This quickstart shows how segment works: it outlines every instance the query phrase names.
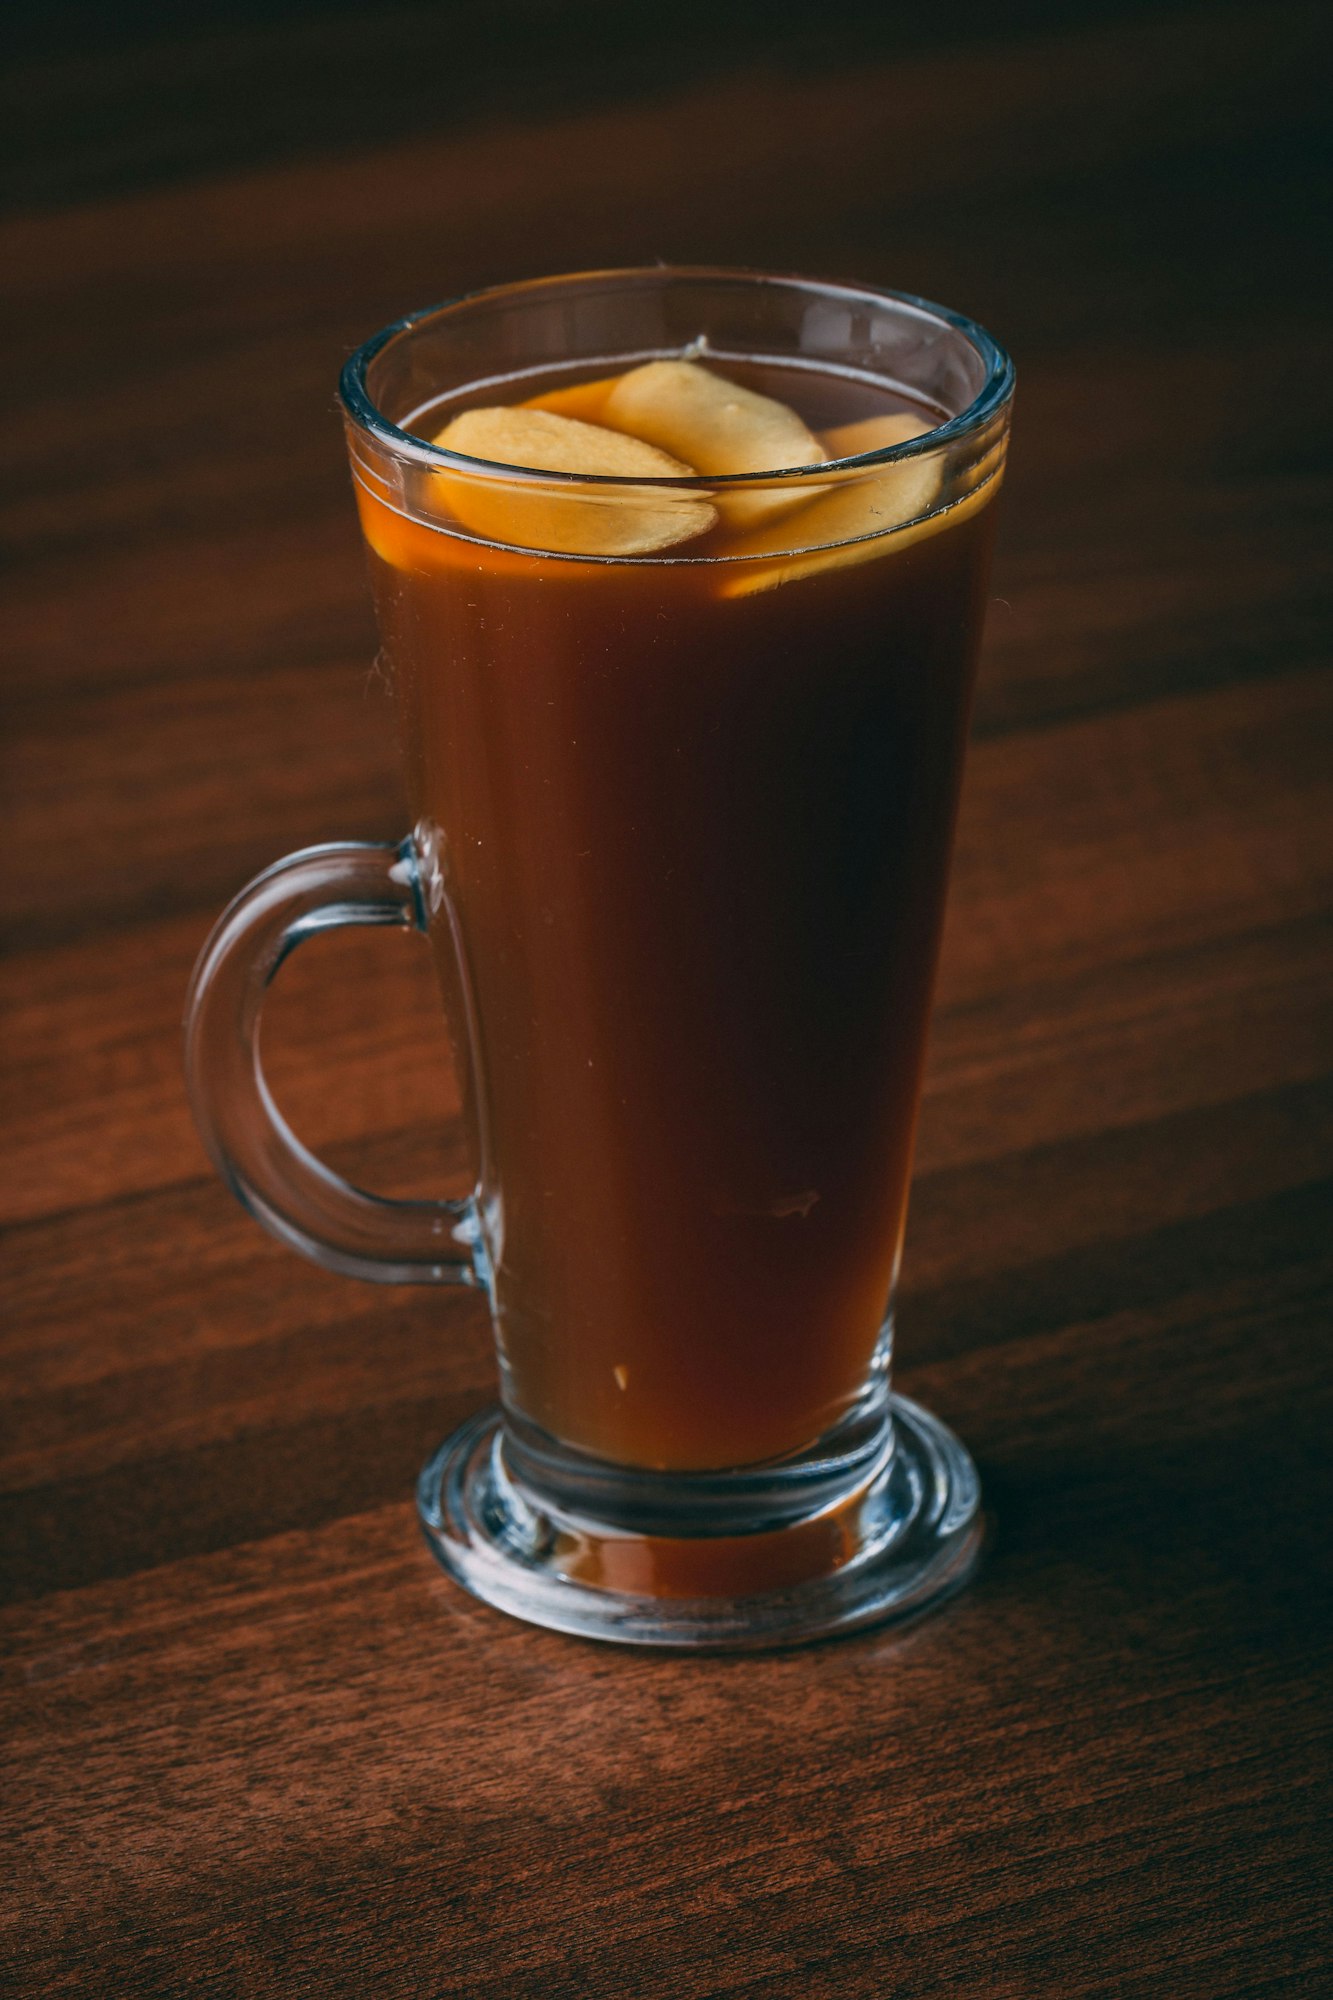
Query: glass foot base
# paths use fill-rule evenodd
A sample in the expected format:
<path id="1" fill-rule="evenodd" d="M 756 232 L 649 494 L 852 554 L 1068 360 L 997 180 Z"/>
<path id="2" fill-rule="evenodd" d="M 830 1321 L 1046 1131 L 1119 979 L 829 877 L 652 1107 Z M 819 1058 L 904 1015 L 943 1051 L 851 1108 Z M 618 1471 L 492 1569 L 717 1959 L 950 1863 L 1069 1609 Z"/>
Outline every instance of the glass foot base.
<path id="1" fill-rule="evenodd" d="M 455 1432 L 427 1462 L 418 1484 L 418 1508 L 428 1543 L 442 1566 L 474 1596 L 527 1622 L 590 1638 L 657 1647 L 737 1650 L 796 1643 L 920 1613 L 962 1587 L 976 1563 L 983 1535 L 978 1476 L 968 1452 L 945 1426 L 909 1399 L 892 1395 L 892 1450 L 860 1490 L 810 1518 L 766 1532 L 724 1536 L 627 1533 L 578 1517 L 537 1510 L 514 1481 L 506 1464 L 501 1412 L 486 1410 Z"/>

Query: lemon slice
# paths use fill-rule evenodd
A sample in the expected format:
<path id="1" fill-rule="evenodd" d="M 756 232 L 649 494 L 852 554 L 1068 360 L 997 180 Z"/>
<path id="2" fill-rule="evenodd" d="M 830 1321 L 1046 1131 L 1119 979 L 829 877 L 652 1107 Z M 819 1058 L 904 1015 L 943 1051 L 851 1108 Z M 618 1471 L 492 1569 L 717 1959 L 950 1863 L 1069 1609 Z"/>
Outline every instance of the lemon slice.
<path id="1" fill-rule="evenodd" d="M 450 512 L 466 528 L 488 540 L 550 553 L 619 556 L 653 553 L 705 532 L 716 520 L 715 509 L 699 493 L 548 485 L 528 479 L 507 480 L 503 474 L 450 470 L 434 475 Z M 461 413 L 432 440 L 437 446 L 501 466 L 606 476 L 620 480 L 690 476 L 695 468 L 642 440 L 549 411 L 520 407 L 492 407 Z"/>
<path id="2" fill-rule="evenodd" d="M 795 411 L 782 402 L 726 380 L 697 363 L 683 360 L 652 361 L 624 374 L 613 384 L 604 404 L 600 421 L 684 459 L 704 475 L 774 472 L 821 463 L 826 452 Z M 715 495 L 718 509 L 733 526 L 754 523 L 801 503 L 800 489 L 771 491 L 733 491 Z"/>

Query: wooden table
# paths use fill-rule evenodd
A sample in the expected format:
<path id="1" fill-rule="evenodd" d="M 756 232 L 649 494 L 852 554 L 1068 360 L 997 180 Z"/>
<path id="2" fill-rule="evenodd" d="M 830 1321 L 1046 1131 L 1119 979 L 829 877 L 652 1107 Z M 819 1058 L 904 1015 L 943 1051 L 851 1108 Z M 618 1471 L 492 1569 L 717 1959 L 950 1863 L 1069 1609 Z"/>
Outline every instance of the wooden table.
<path id="1" fill-rule="evenodd" d="M 881 7 L 831 40 L 779 5 L 759 59 L 700 7 L 607 41 L 612 9 L 574 6 L 556 64 L 550 9 L 457 9 L 463 56 L 450 69 L 447 8 L 394 13 L 382 62 L 367 19 L 250 10 L 176 48 L 103 31 L 63 53 L 33 25 L 13 99 L 19 166 L 0 240 L 7 289 L 7 871 L 4 1394 L 3 1984 L 21 1995 L 1023 1996 L 1311 1996 L 1331 1990 L 1320 1871 L 1328 1859 L 1331 1035 L 1330 681 L 1320 673 L 1316 563 L 1330 377 L 1312 239 L 1317 15 L 1307 7 L 1019 9 L 999 42 L 978 7 L 896 28 Z M 409 1496 L 426 1449 L 492 1392 L 488 1331 L 475 1300 L 361 1288 L 308 1267 L 260 1236 L 207 1170 L 182 1100 L 177 1028 L 190 961 L 227 895 L 271 857 L 315 839 L 397 834 L 404 815 L 331 390 L 346 351 L 398 310 L 503 277 L 659 256 L 804 268 L 911 287 L 991 323 L 1020 362 L 1016 445 L 963 815 L 909 1234 L 899 1377 L 977 1451 L 997 1527 L 988 1566 L 968 1595 L 917 1629 L 747 1660 L 618 1653 L 520 1627 L 466 1599 L 430 1565 Z M 284 977 L 269 1036 L 278 1092 L 297 1126 L 341 1167 L 389 1191 L 438 1191 L 460 1168 L 425 953 L 381 936 L 311 946 Z"/>

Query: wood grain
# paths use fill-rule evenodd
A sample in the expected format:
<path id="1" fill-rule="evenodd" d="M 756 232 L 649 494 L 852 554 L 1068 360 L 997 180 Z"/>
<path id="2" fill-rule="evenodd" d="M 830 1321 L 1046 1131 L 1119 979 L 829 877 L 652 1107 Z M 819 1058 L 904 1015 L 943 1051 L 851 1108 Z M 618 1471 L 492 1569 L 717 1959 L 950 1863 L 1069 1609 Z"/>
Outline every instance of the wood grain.
<path id="1" fill-rule="evenodd" d="M 383 46 L 421 52 L 407 85 L 364 62 L 364 20 L 299 0 L 267 13 L 238 2 L 205 31 L 64 8 L 80 47 L 29 17 L 9 130 L 17 165 L 0 241 L 8 298 L 0 524 L 5 543 L 5 1308 L 0 1333 L 1 1759 L 0 1987 L 25 1995 L 913 1996 L 913 2000 L 1262 2000 L 1328 1991 L 1333 1152 L 1333 707 L 1327 668 L 1328 317 L 1310 282 L 1324 29 L 1304 5 L 1159 8 L 956 10 L 947 26 L 861 7 L 815 38 L 807 8 L 774 7 L 769 60 L 715 9 L 681 7 L 670 61 L 659 28 L 585 0 L 557 57 L 553 9 L 458 9 L 455 101 L 432 99 L 445 10 L 394 9 Z M 250 872 L 311 839 L 397 834 L 403 811 L 331 391 L 342 357 L 404 308 L 500 277 L 659 256 L 805 268 L 909 286 L 993 323 L 1021 366 L 1016 440 L 960 834 L 909 1231 L 898 1374 L 977 1450 L 996 1524 L 988 1565 L 969 1594 L 920 1628 L 745 1661 L 616 1654 L 520 1627 L 462 1597 L 419 1550 L 408 1495 L 425 1451 L 492 1392 L 489 1333 L 476 1300 L 356 1288 L 265 1240 L 208 1173 L 182 1097 L 177 1038 L 185 978 L 213 914 Z M 279 1096 L 299 1128 L 344 1170 L 395 1193 L 456 1187 L 463 1161 L 426 958 L 410 939 L 346 938 L 310 947 L 282 976 L 268 1037 Z"/>

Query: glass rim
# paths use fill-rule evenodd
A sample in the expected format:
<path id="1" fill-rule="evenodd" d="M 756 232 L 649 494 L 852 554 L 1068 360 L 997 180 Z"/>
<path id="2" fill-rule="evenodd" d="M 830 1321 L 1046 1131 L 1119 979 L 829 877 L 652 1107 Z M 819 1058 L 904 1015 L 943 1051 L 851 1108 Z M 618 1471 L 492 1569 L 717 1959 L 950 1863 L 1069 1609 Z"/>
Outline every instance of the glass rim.
<path id="1" fill-rule="evenodd" d="M 829 475 L 899 462 L 934 451 L 981 429 L 1012 396 L 1015 377 L 1014 363 L 1000 344 L 976 321 L 921 296 L 900 290 L 725 266 L 654 264 L 555 274 L 478 289 L 408 313 L 378 330 L 350 355 L 339 376 L 339 397 L 352 422 L 398 454 L 430 468 L 451 467 L 467 472 L 513 476 L 558 485 L 672 489 L 726 488 Z M 854 302 L 897 305 L 961 332 L 986 367 L 985 381 L 965 410 L 918 437 L 850 456 L 787 468 L 728 474 L 637 475 L 581 473 L 482 459 L 440 447 L 391 421 L 368 393 L 367 374 L 371 362 L 393 340 L 426 322 L 466 306 L 495 302 L 541 289 L 596 281 L 648 278 L 781 285 Z"/>

